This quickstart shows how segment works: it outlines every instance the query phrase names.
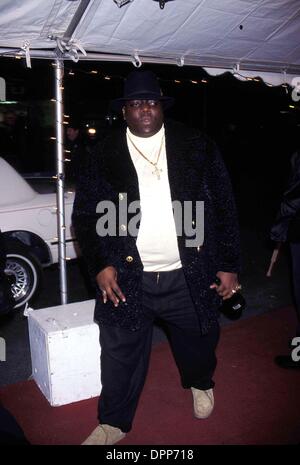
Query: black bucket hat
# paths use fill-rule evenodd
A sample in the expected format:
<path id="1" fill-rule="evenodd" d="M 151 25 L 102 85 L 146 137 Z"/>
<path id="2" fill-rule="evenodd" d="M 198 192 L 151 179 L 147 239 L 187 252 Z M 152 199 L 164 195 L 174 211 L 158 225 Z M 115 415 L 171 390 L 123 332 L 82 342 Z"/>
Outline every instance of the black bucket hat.
<path id="1" fill-rule="evenodd" d="M 123 97 L 111 101 L 111 107 L 115 112 L 120 112 L 126 101 L 131 100 L 137 100 L 141 99 L 146 100 L 160 100 L 164 109 L 168 108 L 174 103 L 174 99 L 163 95 L 158 82 L 157 76 L 151 71 L 132 71 L 127 77 L 125 81 Z"/>

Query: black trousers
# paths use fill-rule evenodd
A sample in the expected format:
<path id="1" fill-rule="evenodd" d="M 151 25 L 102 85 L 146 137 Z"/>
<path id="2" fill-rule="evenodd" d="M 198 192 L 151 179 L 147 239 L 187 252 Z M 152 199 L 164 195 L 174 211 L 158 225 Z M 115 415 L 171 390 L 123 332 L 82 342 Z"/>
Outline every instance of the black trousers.
<path id="1" fill-rule="evenodd" d="M 130 431 L 140 395 L 144 384 L 148 368 L 152 342 L 153 323 L 158 317 L 165 323 L 174 357 L 180 374 L 182 386 L 186 388 L 194 387 L 205 390 L 215 387 L 212 378 L 217 363 L 215 351 L 219 338 L 219 326 L 217 322 L 206 335 L 201 335 L 199 323 L 189 292 L 182 269 L 166 272 L 144 272 L 143 279 L 143 297 L 144 323 L 142 328 L 136 332 L 115 327 L 101 326 L 100 330 L 102 391 L 100 396 L 98 417 L 100 423 L 118 427 L 124 432 Z M 122 311 L 121 307 L 115 311 Z"/>

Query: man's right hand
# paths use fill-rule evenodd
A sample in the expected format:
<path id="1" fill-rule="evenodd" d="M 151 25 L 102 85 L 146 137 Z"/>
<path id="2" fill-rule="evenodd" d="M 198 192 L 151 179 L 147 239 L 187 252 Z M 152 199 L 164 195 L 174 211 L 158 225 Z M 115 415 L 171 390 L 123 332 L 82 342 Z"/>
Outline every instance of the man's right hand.
<path id="1" fill-rule="evenodd" d="M 117 283 L 117 273 L 116 269 L 112 266 L 108 266 L 98 273 L 96 277 L 96 281 L 99 287 L 102 292 L 103 298 L 103 302 L 106 303 L 108 299 L 113 302 L 114 306 L 117 307 L 120 300 L 125 303 L 126 299 L 120 288 Z"/>

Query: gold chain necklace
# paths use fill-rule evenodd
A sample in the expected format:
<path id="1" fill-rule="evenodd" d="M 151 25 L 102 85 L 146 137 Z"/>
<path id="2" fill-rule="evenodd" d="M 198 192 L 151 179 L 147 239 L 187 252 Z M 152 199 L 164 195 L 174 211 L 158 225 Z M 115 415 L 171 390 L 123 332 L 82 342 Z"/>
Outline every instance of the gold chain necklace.
<path id="1" fill-rule="evenodd" d="M 164 135 L 163 135 L 158 153 L 157 159 L 156 162 L 153 162 L 146 157 L 137 147 L 132 140 L 128 133 L 128 137 L 132 145 L 137 152 L 147 161 L 153 166 L 154 166 L 154 170 L 151 174 L 156 175 L 158 180 L 160 180 L 160 174 L 162 171 L 162 169 L 159 169 L 157 166 L 160 156 L 163 144 L 164 139 Z"/>

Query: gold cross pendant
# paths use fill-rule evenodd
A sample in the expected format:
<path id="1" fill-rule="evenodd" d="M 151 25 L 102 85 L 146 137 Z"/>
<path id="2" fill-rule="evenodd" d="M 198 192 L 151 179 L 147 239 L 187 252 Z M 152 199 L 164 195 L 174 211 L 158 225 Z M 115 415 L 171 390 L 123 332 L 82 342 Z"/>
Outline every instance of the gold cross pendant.
<path id="1" fill-rule="evenodd" d="M 156 165 L 155 168 L 153 172 L 151 173 L 155 175 L 156 175 L 158 180 L 160 180 L 160 174 L 162 171 L 162 169 L 159 169 Z"/>

